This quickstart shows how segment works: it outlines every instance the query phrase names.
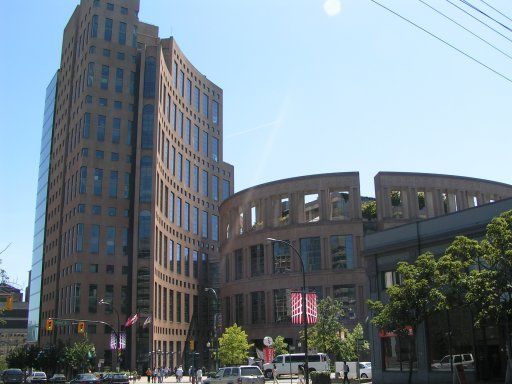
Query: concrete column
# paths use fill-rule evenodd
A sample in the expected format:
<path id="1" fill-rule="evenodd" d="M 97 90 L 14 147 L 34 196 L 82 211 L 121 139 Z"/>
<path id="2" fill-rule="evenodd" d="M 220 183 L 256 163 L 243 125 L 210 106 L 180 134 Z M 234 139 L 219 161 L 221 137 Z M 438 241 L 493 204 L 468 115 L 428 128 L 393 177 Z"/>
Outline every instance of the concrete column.
<path id="1" fill-rule="evenodd" d="M 418 193 L 417 188 L 411 187 L 413 188 L 408 188 L 407 192 L 408 196 L 408 211 L 409 215 L 408 218 L 419 218 L 419 214 Z"/>

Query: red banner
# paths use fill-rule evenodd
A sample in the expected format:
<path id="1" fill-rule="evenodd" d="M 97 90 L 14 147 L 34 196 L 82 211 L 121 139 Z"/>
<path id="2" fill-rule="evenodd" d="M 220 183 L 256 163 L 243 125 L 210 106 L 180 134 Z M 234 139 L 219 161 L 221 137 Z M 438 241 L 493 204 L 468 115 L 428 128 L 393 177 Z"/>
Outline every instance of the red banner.
<path id="1" fill-rule="evenodd" d="M 291 318 L 292 324 L 304 324 L 303 311 L 302 296 L 302 292 L 291 292 L 291 302 L 292 314 Z M 307 324 L 315 324 L 317 321 L 317 311 L 316 292 L 306 293 L 306 302 Z"/>
<path id="2" fill-rule="evenodd" d="M 388 331 L 384 331 L 382 328 L 379 332 L 379 336 L 380 338 L 397 337 L 398 335 L 394 332 Z M 413 335 L 413 331 L 412 326 L 408 326 L 404 327 L 406 328 L 408 332 L 408 336 L 412 336 Z"/>
<path id="3" fill-rule="evenodd" d="M 263 348 L 264 358 L 264 362 L 267 363 L 271 363 L 274 358 L 274 349 L 269 347 L 265 347 Z"/>

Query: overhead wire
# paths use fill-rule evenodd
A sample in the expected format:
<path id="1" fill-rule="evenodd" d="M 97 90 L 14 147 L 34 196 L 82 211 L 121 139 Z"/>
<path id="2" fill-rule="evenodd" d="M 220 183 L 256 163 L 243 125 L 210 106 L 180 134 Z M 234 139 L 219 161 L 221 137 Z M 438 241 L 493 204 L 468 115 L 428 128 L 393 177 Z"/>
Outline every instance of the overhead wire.
<path id="1" fill-rule="evenodd" d="M 453 3 L 451 0 L 445 0 L 453 6 L 465 13 L 480 23 L 484 25 L 498 34 L 507 40 L 511 42 L 512 42 L 512 39 L 511 39 L 500 32 L 494 28 L 478 18 L 466 10 Z"/>
<path id="2" fill-rule="evenodd" d="M 424 28 L 403 16 L 375 0 L 369 0 L 372 2 L 405 21 L 419 29 L 450 47 L 475 62 L 486 68 L 490 71 L 501 77 L 511 83 L 512 83 L 512 79 L 503 74 L 480 61 L 469 54 L 456 47 L 452 44 L 441 38 Z"/>
<path id="3" fill-rule="evenodd" d="M 504 55 L 510 59 L 512 59 L 512 56 L 511 56 L 485 39 L 478 35 L 455 20 L 437 9 L 424 1 L 425 0 L 417 0 L 434 11 L 446 18 L 465 30 L 466 31 L 496 50 Z"/>
<path id="4" fill-rule="evenodd" d="M 491 5 L 485 1 L 483 0 L 479 0 L 483 3 L 504 17 L 511 21 L 512 21 L 512 19 L 500 11 L 496 8 Z"/>
<path id="5" fill-rule="evenodd" d="M 512 29 L 506 25 L 489 15 L 485 12 L 481 10 L 477 7 L 470 3 L 469 1 L 465 0 L 459 0 L 459 1 L 476 11 L 493 21 L 504 28 L 510 32 L 512 32 Z"/>

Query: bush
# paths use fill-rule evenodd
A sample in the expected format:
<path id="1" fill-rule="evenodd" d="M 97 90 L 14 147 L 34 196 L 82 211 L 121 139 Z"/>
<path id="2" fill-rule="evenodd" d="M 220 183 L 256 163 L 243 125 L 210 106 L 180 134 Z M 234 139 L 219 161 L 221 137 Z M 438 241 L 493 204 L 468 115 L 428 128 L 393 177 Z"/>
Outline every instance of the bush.
<path id="1" fill-rule="evenodd" d="M 312 384 L 331 384 L 330 371 L 314 371 L 310 373 Z"/>

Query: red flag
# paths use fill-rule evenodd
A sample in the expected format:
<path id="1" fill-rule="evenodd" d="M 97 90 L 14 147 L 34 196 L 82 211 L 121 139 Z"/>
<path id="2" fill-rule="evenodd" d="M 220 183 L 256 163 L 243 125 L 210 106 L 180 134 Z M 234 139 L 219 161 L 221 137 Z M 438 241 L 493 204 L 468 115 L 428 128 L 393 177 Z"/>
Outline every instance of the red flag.
<path id="1" fill-rule="evenodd" d="M 134 315 L 128 318 L 124 325 L 125 327 L 129 327 L 136 323 L 138 319 L 138 313 L 135 313 Z"/>
<path id="2" fill-rule="evenodd" d="M 304 322 L 303 314 L 302 293 L 300 292 L 291 292 L 291 297 L 292 317 L 291 315 L 292 324 L 303 324 Z M 315 324 L 317 321 L 317 313 L 316 292 L 306 293 L 306 306 L 307 320 L 308 324 Z"/>

